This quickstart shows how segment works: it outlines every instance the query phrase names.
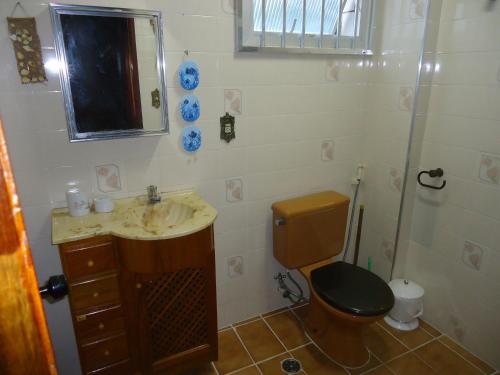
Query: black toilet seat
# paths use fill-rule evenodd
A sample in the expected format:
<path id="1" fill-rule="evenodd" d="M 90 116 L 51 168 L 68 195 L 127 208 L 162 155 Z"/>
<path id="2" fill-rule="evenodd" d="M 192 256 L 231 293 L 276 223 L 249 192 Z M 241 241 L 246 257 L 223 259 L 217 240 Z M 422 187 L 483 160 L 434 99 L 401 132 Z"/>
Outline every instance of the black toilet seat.
<path id="1" fill-rule="evenodd" d="M 345 312 L 356 315 L 363 316 L 371 316 L 382 315 L 388 312 L 394 306 L 394 296 L 391 289 L 385 281 L 373 273 L 357 266 L 343 262 L 337 262 L 315 269 L 311 273 L 311 282 L 314 289 L 323 300 L 331 306 Z"/>

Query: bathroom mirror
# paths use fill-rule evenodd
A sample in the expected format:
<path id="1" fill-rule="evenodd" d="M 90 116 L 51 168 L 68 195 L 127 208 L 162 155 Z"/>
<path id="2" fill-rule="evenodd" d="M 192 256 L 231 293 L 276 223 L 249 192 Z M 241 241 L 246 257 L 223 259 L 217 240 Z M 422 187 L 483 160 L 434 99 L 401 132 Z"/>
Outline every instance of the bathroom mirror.
<path id="1" fill-rule="evenodd" d="M 50 4 L 50 8 L 68 127 L 70 142 L 164 134 L 168 132 L 168 118 L 162 33 L 162 20 L 161 13 L 156 11 L 127 9 L 74 5 Z"/>

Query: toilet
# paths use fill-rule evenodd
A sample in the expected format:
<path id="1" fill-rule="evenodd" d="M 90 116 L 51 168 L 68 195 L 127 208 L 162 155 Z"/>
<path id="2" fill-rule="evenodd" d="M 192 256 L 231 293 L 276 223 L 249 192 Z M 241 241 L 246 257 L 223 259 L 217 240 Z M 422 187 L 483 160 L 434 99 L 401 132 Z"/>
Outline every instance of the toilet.
<path id="1" fill-rule="evenodd" d="M 334 262 L 331 258 L 341 253 L 343 248 L 349 207 L 349 198 L 332 190 L 276 202 L 272 205 L 273 215 L 273 245 L 275 258 L 287 269 L 298 269 L 307 280 L 310 290 L 310 302 L 307 306 L 304 321 L 305 330 L 312 340 L 331 358 L 344 366 L 353 368 L 362 366 L 369 361 L 370 355 L 364 344 L 362 332 L 364 327 L 382 318 L 394 306 L 394 295 L 386 282 L 376 275 L 360 267 L 343 262 Z"/>

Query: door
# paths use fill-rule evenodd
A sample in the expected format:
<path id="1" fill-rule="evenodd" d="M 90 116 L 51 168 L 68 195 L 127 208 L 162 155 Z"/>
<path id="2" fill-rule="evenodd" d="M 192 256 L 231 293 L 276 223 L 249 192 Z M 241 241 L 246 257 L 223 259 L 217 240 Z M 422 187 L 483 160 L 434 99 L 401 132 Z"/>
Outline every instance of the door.
<path id="1" fill-rule="evenodd" d="M 1 122 L 0 123 L 0 294 L 0 375 L 22 375 L 31 374 L 36 375 L 57 374 L 54 356 L 39 292 L 31 254 L 11 168 L 8 156 L 6 143 Z"/>

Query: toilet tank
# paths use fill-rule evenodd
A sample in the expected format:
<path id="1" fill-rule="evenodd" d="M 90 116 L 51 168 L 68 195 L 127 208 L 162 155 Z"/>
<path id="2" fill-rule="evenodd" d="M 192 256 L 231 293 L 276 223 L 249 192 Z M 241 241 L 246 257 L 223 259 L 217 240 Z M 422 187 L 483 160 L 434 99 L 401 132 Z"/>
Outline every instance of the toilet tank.
<path id="1" fill-rule="evenodd" d="M 276 202 L 272 204 L 273 216 L 273 234 L 274 256 L 282 265 L 289 269 L 299 268 L 337 255 L 342 252 L 343 247 L 349 207 L 349 197 L 332 191 L 323 192 Z"/>

